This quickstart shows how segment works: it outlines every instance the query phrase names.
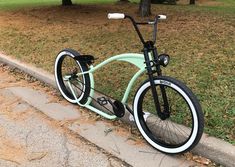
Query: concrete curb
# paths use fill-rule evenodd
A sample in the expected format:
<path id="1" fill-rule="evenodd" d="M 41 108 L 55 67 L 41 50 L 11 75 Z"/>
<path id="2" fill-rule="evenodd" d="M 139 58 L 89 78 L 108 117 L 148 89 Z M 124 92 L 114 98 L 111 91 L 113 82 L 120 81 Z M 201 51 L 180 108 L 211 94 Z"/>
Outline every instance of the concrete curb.
<path id="1" fill-rule="evenodd" d="M 196 154 L 201 155 L 214 161 L 215 162 L 225 166 L 231 167 L 235 167 L 235 146 L 222 140 L 203 134 L 203 136 L 200 142 L 192 152 Z M 1 53 L 0 54 L 0 62 L 4 63 L 10 66 L 18 69 L 28 74 L 45 83 L 57 89 L 54 79 L 53 75 L 40 69 L 36 68 L 32 66 L 11 58 Z M 124 122 L 129 122 L 125 117 Z"/>

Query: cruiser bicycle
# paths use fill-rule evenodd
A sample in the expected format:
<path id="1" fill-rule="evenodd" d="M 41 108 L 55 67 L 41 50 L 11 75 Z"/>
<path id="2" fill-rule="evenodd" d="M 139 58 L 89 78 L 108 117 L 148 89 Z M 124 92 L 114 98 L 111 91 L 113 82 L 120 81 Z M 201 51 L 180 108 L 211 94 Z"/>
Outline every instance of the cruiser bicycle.
<path id="1" fill-rule="evenodd" d="M 68 101 L 89 109 L 99 114 L 108 119 L 114 119 L 123 117 L 126 112 L 129 112 L 136 124 L 136 125 L 144 139 L 153 147 L 162 152 L 169 154 L 176 154 L 185 152 L 190 150 L 196 146 L 202 136 L 204 125 L 204 120 L 202 110 L 199 102 L 191 90 L 181 82 L 171 77 L 162 75 L 161 66 L 166 67 L 169 63 L 170 58 L 168 54 L 158 54 L 155 44 L 156 43 L 157 25 L 159 21 L 166 19 L 166 15 L 157 15 L 152 21 L 142 22 L 136 22 L 131 16 L 121 13 L 112 13 L 108 14 L 108 19 L 129 19 L 133 25 L 143 46 L 142 53 L 127 53 L 113 56 L 96 65 L 93 64 L 95 59 L 93 55 L 82 55 L 78 52 L 72 49 L 65 49 L 59 52 L 55 61 L 55 79 L 59 90 L 63 97 Z M 114 61 L 126 62 L 137 67 L 138 71 L 130 79 L 124 94 L 122 100 L 113 99 L 108 95 L 106 95 L 95 89 L 95 80 L 93 74 L 96 70 Z M 127 102 L 128 97 L 135 82 L 142 74 L 146 74 L 147 78 L 139 87 L 136 91 L 133 102 L 132 107 Z M 149 25 L 153 26 L 153 40 L 145 41 L 139 29 L 139 25 Z M 106 108 L 109 112 L 104 112 L 100 107 Z M 95 91 L 99 92 L 99 96 L 95 98 Z M 94 101 L 101 107 L 92 105 Z M 106 106 L 111 105 L 111 110 Z"/>

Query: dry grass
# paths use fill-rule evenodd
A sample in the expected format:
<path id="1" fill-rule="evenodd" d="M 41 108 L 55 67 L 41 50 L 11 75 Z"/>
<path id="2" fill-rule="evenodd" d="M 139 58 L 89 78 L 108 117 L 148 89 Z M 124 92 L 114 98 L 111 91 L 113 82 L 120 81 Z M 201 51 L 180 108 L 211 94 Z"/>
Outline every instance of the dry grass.
<path id="1" fill-rule="evenodd" d="M 164 74 L 172 76 L 184 81 L 197 95 L 200 100 L 205 114 L 206 124 L 206 131 L 210 134 L 224 139 L 235 144 L 235 99 L 234 101 L 235 92 L 235 13 L 206 10 L 205 8 L 196 7 L 153 5 L 152 13 L 157 14 L 166 14 L 169 19 L 159 24 L 158 44 L 160 52 L 168 52 L 171 56 L 171 64 L 165 69 L 163 69 Z M 141 46 L 137 37 L 130 23 L 126 21 L 110 21 L 106 19 L 107 12 L 123 12 L 128 13 L 138 19 L 141 19 L 136 15 L 137 4 L 117 5 L 78 5 L 66 8 L 58 6 L 22 9 L 11 11 L 0 11 L 0 50 L 19 59 L 51 72 L 53 72 L 54 60 L 58 52 L 64 48 L 73 48 L 84 54 L 92 54 L 99 59 L 95 62 L 97 63 L 113 55 L 126 52 L 140 52 Z M 95 80 L 99 88 L 107 93 L 112 92 L 110 85 L 115 85 L 115 98 L 119 98 L 126 86 L 127 81 L 134 69 L 126 65 L 115 64 L 111 66 L 107 66 L 108 72 L 102 69 L 96 76 L 100 80 Z M 146 28 L 145 35 L 149 34 L 150 29 Z M 117 70 L 119 75 L 112 75 L 117 73 Z"/>

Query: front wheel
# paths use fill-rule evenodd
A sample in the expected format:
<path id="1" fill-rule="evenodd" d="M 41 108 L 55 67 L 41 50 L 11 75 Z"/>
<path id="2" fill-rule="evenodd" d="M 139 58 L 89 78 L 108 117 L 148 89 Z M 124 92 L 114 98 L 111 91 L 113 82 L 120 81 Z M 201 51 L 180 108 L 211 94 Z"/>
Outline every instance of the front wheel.
<path id="1" fill-rule="evenodd" d="M 155 148 L 162 152 L 170 154 L 176 154 L 188 151 L 192 149 L 199 141 L 202 135 L 203 131 L 204 123 L 203 114 L 199 102 L 194 94 L 182 83 L 173 78 L 162 76 L 154 78 L 154 85 L 158 95 L 158 99 L 160 104 L 161 112 L 167 110 L 168 115 L 166 119 L 163 119 L 158 116 L 155 106 L 151 89 L 150 81 L 148 80 L 143 83 L 139 88 L 136 93 L 133 104 L 134 116 L 136 124 L 140 132 L 143 136 L 147 142 Z M 162 97 L 166 97 L 168 105 L 166 105 Z M 166 96 L 164 96 L 162 92 L 163 88 Z"/>

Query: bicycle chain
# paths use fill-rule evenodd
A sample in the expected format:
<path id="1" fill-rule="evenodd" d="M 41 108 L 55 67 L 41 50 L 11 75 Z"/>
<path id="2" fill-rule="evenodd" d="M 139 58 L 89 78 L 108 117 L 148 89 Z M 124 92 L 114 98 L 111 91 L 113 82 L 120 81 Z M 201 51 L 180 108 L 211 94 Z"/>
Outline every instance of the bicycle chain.
<path id="1" fill-rule="evenodd" d="M 77 81 L 83 85 L 84 86 L 90 89 L 92 89 L 97 92 L 107 97 L 112 99 L 112 97 L 105 94 L 100 91 L 95 89 L 90 86 L 88 86 L 82 82 L 77 80 Z M 115 115 L 113 112 L 114 111 L 112 111 L 103 105 L 102 105 L 97 101 L 99 100 L 97 100 L 91 96 L 89 94 L 88 98 L 89 97 L 93 100 L 98 104 L 107 110 L 111 113 Z M 71 82 L 72 84 L 73 85 L 77 88 L 82 92 L 84 92 L 81 88 L 77 87 L 78 86 L 72 83 L 74 82 Z"/>

